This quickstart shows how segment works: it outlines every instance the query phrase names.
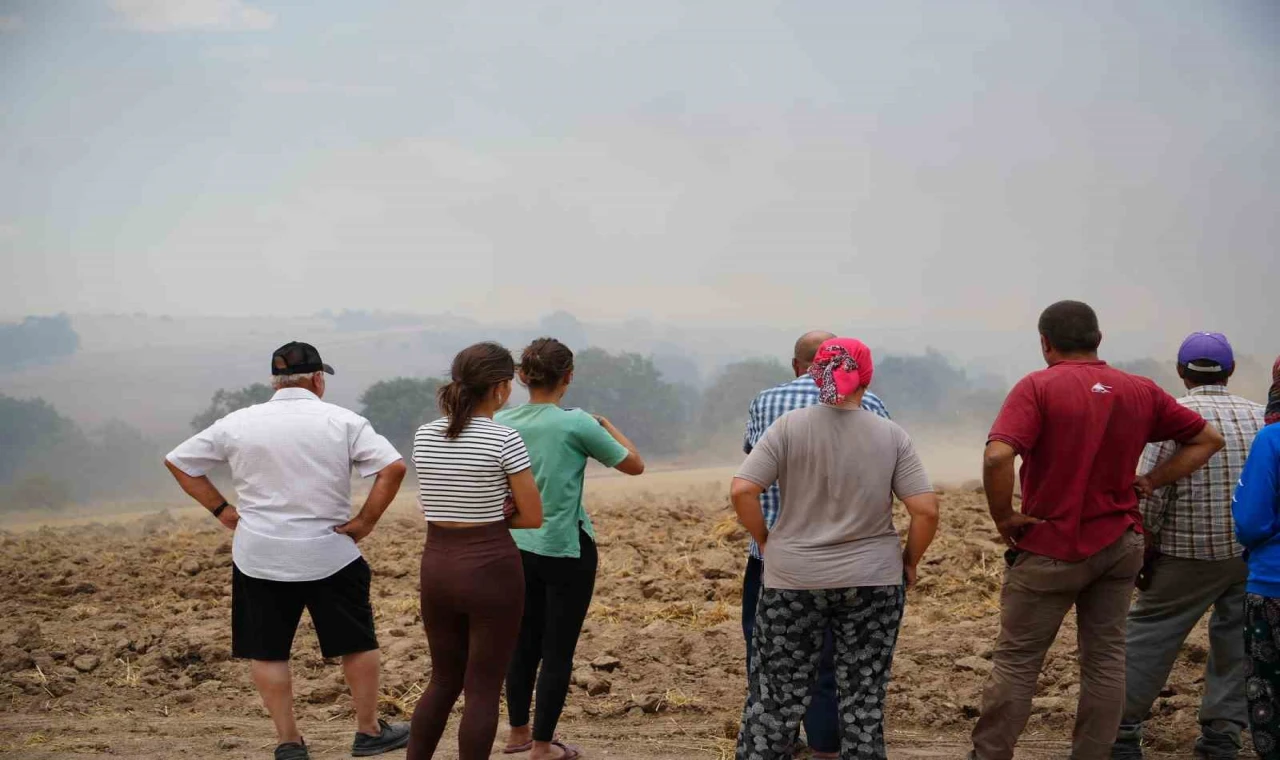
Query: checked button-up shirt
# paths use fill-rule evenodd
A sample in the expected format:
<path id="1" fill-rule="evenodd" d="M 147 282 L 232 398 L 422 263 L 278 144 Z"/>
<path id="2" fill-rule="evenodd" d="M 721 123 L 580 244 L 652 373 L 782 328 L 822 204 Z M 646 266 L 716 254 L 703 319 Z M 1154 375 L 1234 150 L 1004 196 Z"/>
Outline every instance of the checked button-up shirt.
<path id="1" fill-rule="evenodd" d="M 1162 553 L 1180 558 L 1204 560 L 1223 560 L 1241 556 L 1244 549 L 1236 542 L 1232 512 L 1232 496 L 1254 438 L 1264 424 L 1264 406 L 1231 394 L 1224 385 L 1194 387 L 1179 403 L 1195 411 L 1221 432 L 1225 439 L 1225 447 L 1211 458 L 1205 466 L 1184 479 L 1159 490 L 1140 504 L 1145 528 L 1154 535 Z M 1175 441 L 1147 445 L 1140 463 L 1139 472 L 1145 474 L 1173 455 L 1179 446 Z"/>
<path id="2" fill-rule="evenodd" d="M 773 422 L 788 412 L 819 404 L 819 393 L 816 383 L 806 374 L 790 382 L 764 390 L 754 399 L 750 407 L 744 440 L 744 453 L 749 454 Z M 772 529 L 778 519 L 781 507 L 780 490 L 776 481 L 759 497 L 767 528 Z M 881 400 L 868 390 L 864 395 L 861 405 L 863 409 L 886 419 L 891 418 Z M 762 559 L 757 543 L 752 539 L 750 547 L 751 558 Z"/>

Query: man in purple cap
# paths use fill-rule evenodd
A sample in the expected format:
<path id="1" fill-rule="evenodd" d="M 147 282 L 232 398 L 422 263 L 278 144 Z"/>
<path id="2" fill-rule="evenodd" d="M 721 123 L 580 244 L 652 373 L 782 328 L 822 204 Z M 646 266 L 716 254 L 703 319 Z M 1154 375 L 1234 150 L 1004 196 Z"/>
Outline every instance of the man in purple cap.
<path id="1" fill-rule="evenodd" d="M 1245 685 L 1244 603 L 1247 568 L 1235 536 L 1231 507 L 1232 495 L 1254 437 L 1264 424 L 1264 406 L 1228 393 L 1227 384 L 1235 368 L 1232 348 L 1223 334 L 1199 332 L 1186 337 L 1178 353 L 1177 370 L 1189 393 L 1178 402 L 1197 412 L 1221 432 L 1227 443 L 1203 468 L 1143 499 L 1140 505 L 1148 540 L 1148 559 L 1138 583 L 1140 591 L 1127 620 L 1126 705 L 1111 758 L 1141 758 L 1142 723 L 1167 680 L 1182 643 L 1207 610 L 1213 610 L 1209 625 L 1210 649 L 1205 676 L 1205 691 L 1200 710 L 1201 735 L 1195 746 L 1195 757 L 1222 760 L 1237 757 L 1248 715 Z M 1179 444 L 1166 442 L 1147 446 L 1138 471 L 1145 474 L 1173 455 Z"/>

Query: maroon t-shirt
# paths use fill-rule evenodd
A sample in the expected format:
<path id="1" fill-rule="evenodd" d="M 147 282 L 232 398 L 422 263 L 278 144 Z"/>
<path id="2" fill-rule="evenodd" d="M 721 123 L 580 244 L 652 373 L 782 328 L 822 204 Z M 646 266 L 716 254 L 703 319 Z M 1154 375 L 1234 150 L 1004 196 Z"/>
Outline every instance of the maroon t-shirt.
<path id="1" fill-rule="evenodd" d="M 1117 370 L 1100 361 L 1066 361 L 1026 376 L 1011 390 L 990 433 L 988 441 L 1002 441 L 1013 447 L 1023 460 L 1021 470 L 1023 512 L 1044 521 L 1025 530 L 1017 548 L 1068 562 L 1087 558 L 1114 542 L 1132 525 L 1140 532 L 1142 522 L 1133 485 L 1140 456 L 1146 443 L 1170 440 L 1184 442 L 1198 435 L 1207 423 L 1199 414 L 1183 406 L 1151 380 Z"/>

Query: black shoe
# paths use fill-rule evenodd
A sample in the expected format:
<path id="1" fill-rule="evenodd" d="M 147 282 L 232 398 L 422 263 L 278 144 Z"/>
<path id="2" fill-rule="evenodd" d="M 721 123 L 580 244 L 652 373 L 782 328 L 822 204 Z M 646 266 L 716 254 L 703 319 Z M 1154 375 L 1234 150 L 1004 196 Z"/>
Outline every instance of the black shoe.
<path id="1" fill-rule="evenodd" d="M 1194 749 L 1195 757 L 1199 760 L 1236 760 L 1241 748 L 1241 744 L 1237 738 L 1225 732 L 1216 730 L 1208 726 L 1203 726 L 1201 735 L 1196 742 Z"/>
<path id="2" fill-rule="evenodd" d="M 284 743 L 277 746 L 274 753 L 275 760 L 310 760 L 309 752 L 304 741 Z"/>
<path id="3" fill-rule="evenodd" d="M 407 746 L 410 736 L 408 723 L 390 724 L 384 720 L 378 719 L 382 731 L 377 737 L 357 732 L 352 747 L 351 754 L 356 757 L 365 757 L 378 755 Z"/>

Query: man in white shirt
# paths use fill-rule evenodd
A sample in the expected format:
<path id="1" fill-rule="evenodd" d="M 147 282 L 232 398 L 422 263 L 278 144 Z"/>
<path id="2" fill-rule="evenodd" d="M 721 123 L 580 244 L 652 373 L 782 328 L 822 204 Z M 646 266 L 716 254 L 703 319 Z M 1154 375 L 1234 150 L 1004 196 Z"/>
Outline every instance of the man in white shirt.
<path id="1" fill-rule="evenodd" d="M 310 612 L 324 658 L 340 657 L 356 710 L 357 730 L 351 754 L 365 757 L 404 747 L 408 741 L 408 724 L 388 724 L 377 717 L 379 653 L 370 598 L 370 570 L 356 544 L 370 533 L 397 493 L 406 470 L 402 457 L 364 418 L 344 408 L 322 402 L 326 374 L 334 374 L 312 345 L 294 342 L 277 349 L 272 358 L 272 382 L 277 391 L 269 402 L 233 412 L 171 451 L 165 464 L 183 489 L 233 532 L 232 656 L 251 660 L 251 674 L 279 734 L 274 760 L 308 760 L 309 754 L 295 721 L 289 660 L 293 638 L 304 607 Z M 218 463 L 229 463 L 240 507 L 231 506 L 205 475 Z M 353 467 L 363 477 L 377 476 L 362 510 L 351 518 L 350 480 Z"/>

